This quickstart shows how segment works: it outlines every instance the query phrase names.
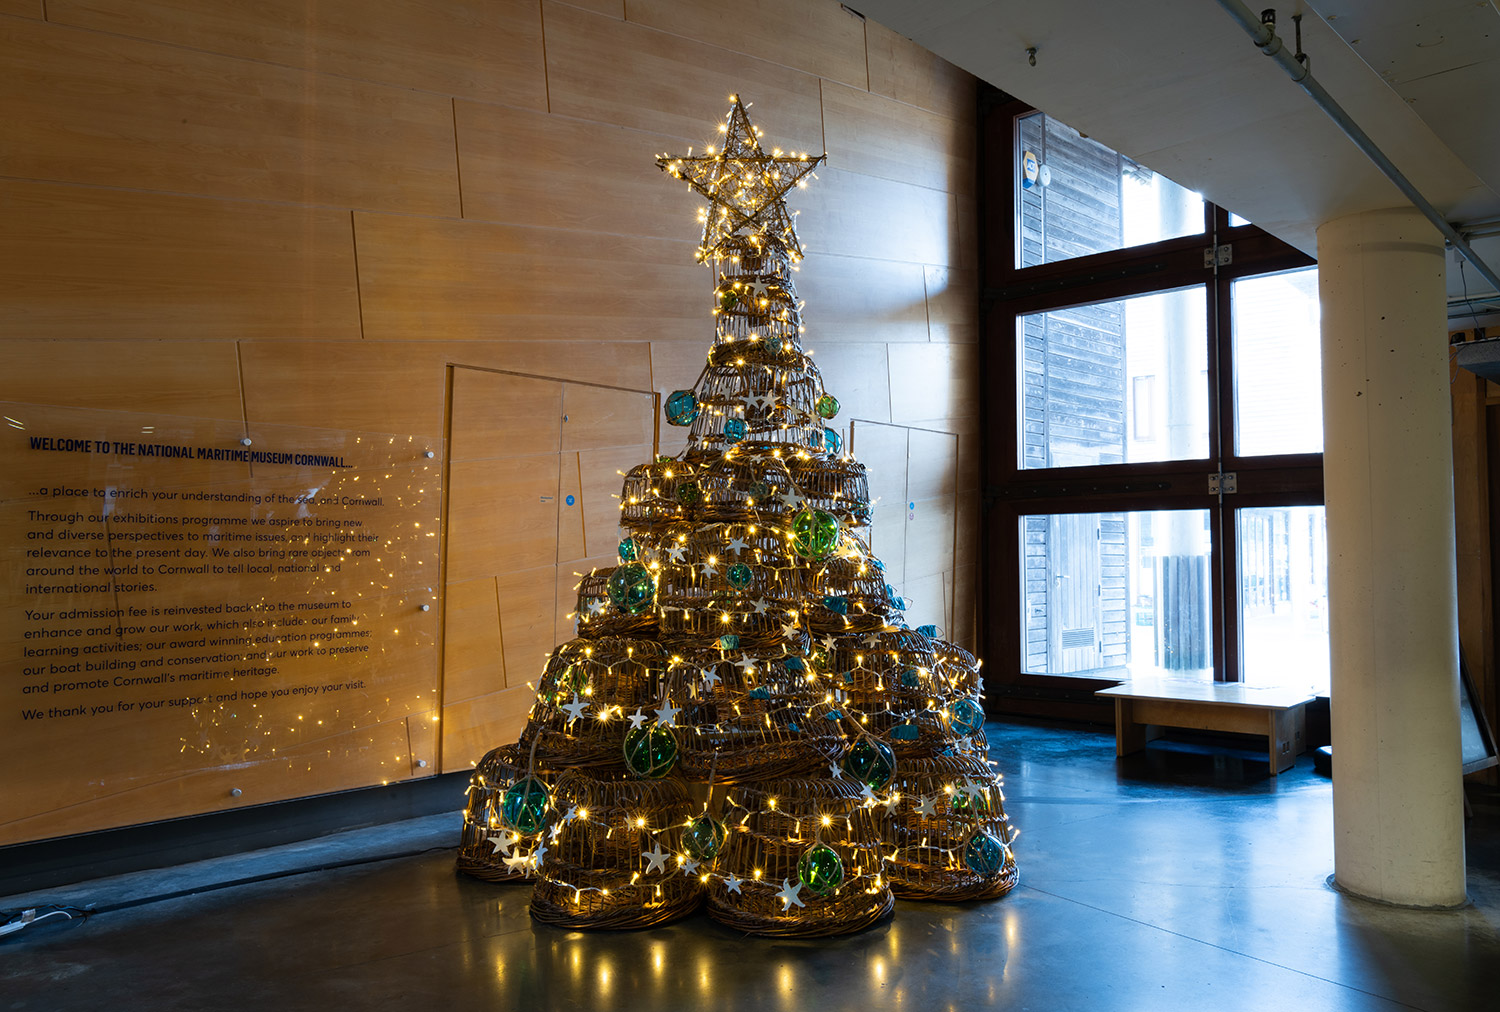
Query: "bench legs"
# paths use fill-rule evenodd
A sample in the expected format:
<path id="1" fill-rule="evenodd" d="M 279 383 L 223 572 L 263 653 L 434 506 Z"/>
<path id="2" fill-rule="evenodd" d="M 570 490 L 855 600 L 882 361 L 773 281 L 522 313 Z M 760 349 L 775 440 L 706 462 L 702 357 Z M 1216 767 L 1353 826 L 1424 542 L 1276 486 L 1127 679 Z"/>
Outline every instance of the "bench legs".
<path id="1" fill-rule="evenodd" d="M 1305 750 L 1305 707 L 1301 705 L 1285 709 L 1227 708 L 1189 701 L 1134 700 L 1115 696 L 1117 757 L 1143 750 L 1148 742 L 1161 737 L 1165 726 L 1250 733 L 1265 733 L 1268 738 L 1268 758 L 1271 774 L 1276 775 L 1292 767 L 1297 756 Z"/>
<path id="2" fill-rule="evenodd" d="M 1135 720 L 1133 701 L 1119 697 L 1115 698 L 1116 719 L 1117 757 L 1143 750 L 1148 742 L 1160 738 L 1163 733 L 1162 726 L 1146 723 L 1140 723 Z"/>

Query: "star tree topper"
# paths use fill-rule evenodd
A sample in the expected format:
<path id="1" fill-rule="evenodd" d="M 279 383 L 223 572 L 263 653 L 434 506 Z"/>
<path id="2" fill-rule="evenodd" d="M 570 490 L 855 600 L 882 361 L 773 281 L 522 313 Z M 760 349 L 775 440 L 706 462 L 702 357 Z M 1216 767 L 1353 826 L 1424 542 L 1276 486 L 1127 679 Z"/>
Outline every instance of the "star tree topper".
<path id="1" fill-rule="evenodd" d="M 784 196 L 793 186 L 804 185 L 803 180 L 827 157 L 794 154 L 775 149 L 768 155 L 761 147 L 756 130 L 738 96 L 731 96 L 732 105 L 725 128 L 726 138 L 721 150 L 710 147 L 703 155 L 672 156 L 665 154 L 658 157 L 657 165 L 675 178 L 683 179 L 709 200 L 702 242 L 697 256 L 701 260 L 733 250 L 729 240 L 739 232 L 758 238 L 762 246 L 778 249 L 796 263 L 803 255 Z"/>

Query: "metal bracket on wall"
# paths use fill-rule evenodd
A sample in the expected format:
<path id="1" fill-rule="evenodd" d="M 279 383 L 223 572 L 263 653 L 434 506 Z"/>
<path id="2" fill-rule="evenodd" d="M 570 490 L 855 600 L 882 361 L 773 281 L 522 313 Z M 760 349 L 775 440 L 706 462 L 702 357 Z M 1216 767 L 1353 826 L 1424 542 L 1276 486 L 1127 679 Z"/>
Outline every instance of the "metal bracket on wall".
<path id="1" fill-rule="evenodd" d="M 1217 266 L 1227 266 L 1232 264 L 1232 243 L 1227 243 L 1203 248 L 1203 268 L 1213 268 Z"/>
<path id="2" fill-rule="evenodd" d="M 1212 473 L 1208 475 L 1208 493 L 1218 495 L 1233 494 L 1237 492 L 1237 472 L 1223 472 L 1221 473 Z"/>

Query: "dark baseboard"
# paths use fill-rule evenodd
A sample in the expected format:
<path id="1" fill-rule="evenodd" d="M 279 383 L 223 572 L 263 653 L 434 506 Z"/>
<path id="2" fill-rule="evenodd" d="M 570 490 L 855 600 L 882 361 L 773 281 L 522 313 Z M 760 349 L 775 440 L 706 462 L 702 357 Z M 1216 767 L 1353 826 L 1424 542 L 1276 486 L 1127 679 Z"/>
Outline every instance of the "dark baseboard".
<path id="1" fill-rule="evenodd" d="M 0 847 L 0 896 L 36 891 L 79 881 L 242 853 L 360 828 L 461 809 L 470 774 L 467 770 L 393 784 L 21 844 Z"/>

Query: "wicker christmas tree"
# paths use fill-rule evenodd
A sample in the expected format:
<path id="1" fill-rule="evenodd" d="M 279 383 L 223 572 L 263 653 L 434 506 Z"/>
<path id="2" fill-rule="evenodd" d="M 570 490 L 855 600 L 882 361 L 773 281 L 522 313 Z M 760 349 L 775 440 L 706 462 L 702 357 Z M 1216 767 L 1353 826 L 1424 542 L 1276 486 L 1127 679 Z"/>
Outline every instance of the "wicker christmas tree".
<path id="1" fill-rule="evenodd" d="M 715 336 L 699 381 L 665 400 L 666 421 L 689 430 L 684 453 L 640 464 L 623 481 L 619 565 L 587 574 L 579 586 L 576 636 L 549 656 L 522 739 L 485 756 L 472 779 L 459 867 L 490 880 L 536 881 L 531 910 L 540 921 L 581 928 L 636 928 L 685 916 L 705 899 L 711 917 L 751 933 L 784 936 L 830 935 L 859 930 L 890 914 L 894 895 L 949 900 L 1001 895 L 1016 882 L 1000 785 L 986 758 L 976 660 L 929 628 L 907 629 L 901 601 L 870 548 L 870 501 L 864 467 L 843 450 L 838 407 L 805 349 L 792 271 L 803 255 L 785 198 L 824 158 L 764 150 L 743 104 L 733 98 L 723 145 L 695 156 L 660 156 L 658 166 L 708 199 L 698 259 L 713 268 Z"/>

